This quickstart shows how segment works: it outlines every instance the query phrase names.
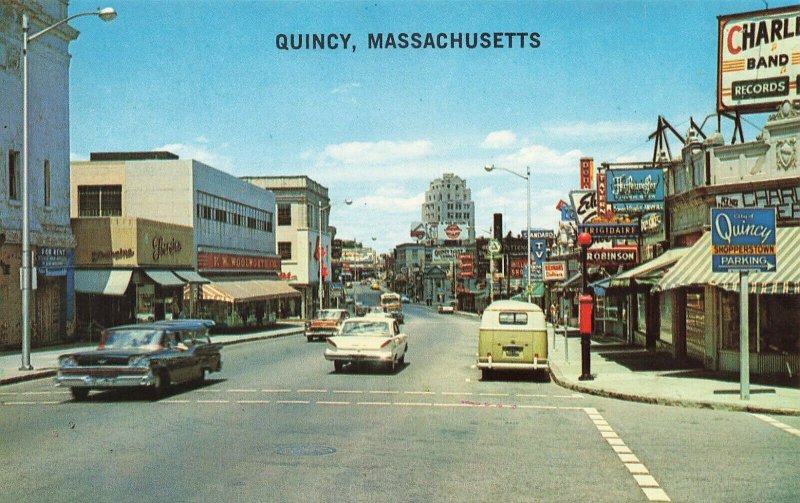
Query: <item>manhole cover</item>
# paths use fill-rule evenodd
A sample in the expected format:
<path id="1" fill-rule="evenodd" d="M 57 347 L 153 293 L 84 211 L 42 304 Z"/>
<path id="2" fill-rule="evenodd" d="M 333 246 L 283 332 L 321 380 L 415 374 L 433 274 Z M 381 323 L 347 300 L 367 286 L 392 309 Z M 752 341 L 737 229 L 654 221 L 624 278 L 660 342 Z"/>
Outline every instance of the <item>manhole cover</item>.
<path id="1" fill-rule="evenodd" d="M 335 448 L 324 446 L 318 446 L 311 445 L 307 446 L 288 446 L 279 448 L 276 452 L 281 455 L 304 456 L 318 456 L 330 454 L 337 452 Z"/>

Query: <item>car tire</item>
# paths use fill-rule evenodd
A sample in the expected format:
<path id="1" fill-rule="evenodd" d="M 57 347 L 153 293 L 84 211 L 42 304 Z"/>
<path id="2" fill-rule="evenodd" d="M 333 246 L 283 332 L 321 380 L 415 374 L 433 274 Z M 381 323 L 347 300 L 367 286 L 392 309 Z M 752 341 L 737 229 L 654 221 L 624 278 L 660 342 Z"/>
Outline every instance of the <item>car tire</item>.
<path id="1" fill-rule="evenodd" d="M 334 363 L 334 371 L 336 372 L 340 372 L 343 368 L 344 362 L 337 360 L 335 360 Z"/>
<path id="2" fill-rule="evenodd" d="M 399 367 L 403 367 L 405 364 L 405 353 L 398 359 L 398 363 L 397 361 Z"/>
<path id="3" fill-rule="evenodd" d="M 312 337 L 307 337 L 307 342 L 309 342 L 309 343 L 313 341 L 315 339 Z"/>
<path id="4" fill-rule="evenodd" d="M 482 369 L 482 381 L 487 381 L 492 380 L 494 376 L 494 372 L 493 369 Z"/>
<path id="5" fill-rule="evenodd" d="M 157 400 L 161 398 L 166 395 L 169 387 L 170 382 L 169 375 L 167 371 L 160 371 L 154 375 L 154 380 L 151 391 L 151 399 Z"/>
<path id="6" fill-rule="evenodd" d="M 82 401 L 87 399 L 90 389 L 85 387 L 71 387 L 70 390 L 72 396 L 75 401 Z"/>
<path id="7" fill-rule="evenodd" d="M 195 379 L 195 384 L 199 386 L 200 385 L 202 385 L 205 381 L 206 371 L 204 367 L 200 366 L 199 365 L 198 374 Z"/>

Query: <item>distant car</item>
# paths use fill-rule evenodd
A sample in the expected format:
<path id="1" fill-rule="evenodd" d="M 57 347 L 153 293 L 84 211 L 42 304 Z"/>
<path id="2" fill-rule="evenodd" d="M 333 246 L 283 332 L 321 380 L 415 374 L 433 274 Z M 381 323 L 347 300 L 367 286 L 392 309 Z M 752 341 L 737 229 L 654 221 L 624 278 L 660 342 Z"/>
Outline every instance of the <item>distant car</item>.
<path id="1" fill-rule="evenodd" d="M 402 295 L 401 298 L 401 303 L 410 303 L 410 299 L 406 295 Z"/>
<path id="2" fill-rule="evenodd" d="M 58 386 L 69 387 L 73 397 L 77 400 L 86 399 L 91 389 L 107 389 L 123 387 L 137 387 L 150 389 L 155 397 L 163 395 L 171 384 L 202 383 L 207 372 L 221 371 L 221 345 L 212 343 L 208 334 L 213 322 L 209 320 L 172 320 L 115 327 L 104 331 L 97 349 L 62 355 L 58 358 L 58 368 L 55 381 Z"/>
<path id="3" fill-rule="evenodd" d="M 376 313 L 358 318 L 352 318 L 344 322 L 338 335 L 328 338 L 325 354 L 326 360 L 333 361 L 335 371 L 341 371 L 345 364 L 370 363 L 382 365 L 388 370 L 393 371 L 399 366 L 403 366 L 408 348 L 407 335 L 400 332 L 398 322 L 384 314 Z"/>
<path id="4" fill-rule="evenodd" d="M 337 333 L 343 321 L 350 317 L 349 311 L 342 309 L 324 309 L 319 311 L 314 319 L 306 322 L 305 332 L 308 343 L 316 339 L 322 340 Z"/>
<path id="5" fill-rule="evenodd" d="M 356 301 L 354 307 L 355 315 L 358 316 L 362 316 L 368 313 L 369 308 L 360 301 Z"/>
<path id="6" fill-rule="evenodd" d="M 437 309 L 438 313 L 443 314 L 453 314 L 455 311 L 455 304 L 456 303 L 452 302 L 451 303 L 439 305 Z"/>

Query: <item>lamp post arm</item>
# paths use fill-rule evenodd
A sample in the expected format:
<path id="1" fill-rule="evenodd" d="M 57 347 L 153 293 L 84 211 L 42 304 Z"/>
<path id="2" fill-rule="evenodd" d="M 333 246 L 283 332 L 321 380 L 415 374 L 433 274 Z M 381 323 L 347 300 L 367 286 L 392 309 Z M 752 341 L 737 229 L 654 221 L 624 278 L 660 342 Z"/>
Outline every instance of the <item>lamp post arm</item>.
<path id="1" fill-rule="evenodd" d="M 527 172 L 527 176 L 510 169 L 502 167 L 494 167 L 493 169 L 505 171 L 512 174 L 525 180 L 528 180 L 530 175 L 530 169 L 528 168 Z"/>
<path id="2" fill-rule="evenodd" d="M 39 37 L 56 28 L 63 25 L 76 18 L 86 16 L 95 15 L 99 16 L 101 11 L 97 10 L 99 11 L 86 12 L 73 15 L 66 18 L 40 31 L 33 35 L 26 37 L 29 43 L 33 41 Z M 26 22 L 24 27 L 27 31 L 29 27 Z M 27 19 L 27 14 L 25 16 Z"/>

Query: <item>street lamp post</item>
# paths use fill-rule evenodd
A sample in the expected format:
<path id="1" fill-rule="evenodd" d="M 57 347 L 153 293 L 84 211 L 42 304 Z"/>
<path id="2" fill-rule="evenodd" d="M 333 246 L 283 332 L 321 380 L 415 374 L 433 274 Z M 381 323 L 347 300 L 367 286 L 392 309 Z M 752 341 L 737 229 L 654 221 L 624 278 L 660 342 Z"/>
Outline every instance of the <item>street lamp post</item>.
<path id="1" fill-rule="evenodd" d="M 317 255 L 319 263 L 319 275 L 318 273 L 319 283 L 318 294 L 319 310 L 323 309 L 324 296 L 323 271 L 323 265 L 324 261 L 323 257 L 322 222 L 323 211 L 331 209 L 333 203 L 323 206 L 322 204 L 322 200 L 318 200 L 318 206 L 319 210 L 318 217 L 318 238 Z M 345 204 L 350 205 L 352 204 L 352 200 L 346 198 Z"/>
<path id="2" fill-rule="evenodd" d="M 590 364 L 590 337 L 591 331 L 590 327 L 592 322 L 591 318 L 592 298 L 587 285 L 587 250 L 592 242 L 592 236 L 587 232 L 583 232 L 577 235 L 577 241 L 581 248 L 582 286 L 579 301 L 580 319 L 579 319 L 581 343 L 582 363 L 582 371 L 579 380 L 592 380 Z M 588 300 L 588 306 L 583 304 Z"/>
<path id="3" fill-rule="evenodd" d="M 30 329 L 30 293 L 32 286 L 32 277 L 30 237 L 29 167 L 28 140 L 29 127 L 28 122 L 28 45 L 48 32 L 78 17 L 95 15 L 104 21 L 112 21 L 117 15 L 113 8 L 108 7 L 94 11 L 75 14 L 45 28 L 30 36 L 30 20 L 28 14 L 23 11 L 22 20 L 23 42 L 22 46 L 23 68 L 23 138 L 22 209 L 23 213 L 22 224 L 22 260 L 20 277 L 22 294 L 22 361 L 20 370 L 32 370 L 33 368 L 30 363 L 30 346 L 31 342 Z"/>
<path id="4" fill-rule="evenodd" d="M 532 294 L 531 275 L 531 226 L 530 222 L 531 218 L 530 195 L 530 167 L 526 166 L 526 175 L 523 175 L 515 171 L 505 168 L 490 165 L 483 168 L 488 172 L 490 172 L 496 169 L 506 171 L 525 180 L 527 185 L 527 196 L 526 200 L 527 206 L 527 234 L 526 238 L 527 244 L 527 285 L 526 289 L 528 302 L 530 303 Z"/>

